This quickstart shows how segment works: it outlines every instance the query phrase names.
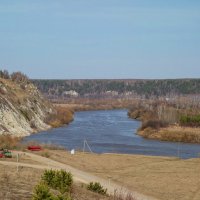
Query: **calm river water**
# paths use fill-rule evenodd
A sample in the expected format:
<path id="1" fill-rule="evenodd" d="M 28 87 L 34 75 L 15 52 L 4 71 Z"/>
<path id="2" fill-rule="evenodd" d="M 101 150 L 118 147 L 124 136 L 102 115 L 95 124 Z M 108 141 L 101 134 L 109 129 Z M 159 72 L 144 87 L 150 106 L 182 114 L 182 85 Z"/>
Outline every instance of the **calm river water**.
<path id="1" fill-rule="evenodd" d="M 55 144 L 63 146 L 70 150 L 71 149 L 82 150 L 85 139 L 88 143 L 93 152 L 98 153 L 123 153 L 134 154 L 172 156 L 178 156 L 182 158 L 187 158 L 196 157 L 200 156 L 200 145 L 196 144 L 189 144 L 169 142 L 163 142 L 145 139 L 141 137 L 136 134 L 137 129 L 139 128 L 141 123 L 135 120 L 129 119 L 127 115 L 127 110 L 111 110 L 107 111 L 91 111 L 77 112 L 74 117 L 74 121 L 70 125 L 59 128 L 53 129 L 29 136 L 24 139 L 26 141 L 38 141 L 41 143 Z"/>

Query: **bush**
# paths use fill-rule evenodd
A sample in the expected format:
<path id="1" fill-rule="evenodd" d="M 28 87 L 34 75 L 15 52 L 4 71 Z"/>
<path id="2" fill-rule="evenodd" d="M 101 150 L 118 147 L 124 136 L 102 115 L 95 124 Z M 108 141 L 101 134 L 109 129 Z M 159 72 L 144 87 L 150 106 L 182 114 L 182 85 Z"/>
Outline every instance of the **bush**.
<path id="1" fill-rule="evenodd" d="M 58 171 L 54 170 L 45 170 L 44 175 L 43 173 L 42 179 L 48 186 L 54 189 L 61 191 L 59 192 L 63 194 L 70 191 L 73 181 L 72 174 L 63 170 Z"/>
<path id="2" fill-rule="evenodd" d="M 50 154 L 47 152 L 42 152 L 41 156 L 48 158 L 50 157 Z"/>
<path id="3" fill-rule="evenodd" d="M 0 78 L 9 79 L 10 77 L 9 72 L 6 70 L 0 70 Z"/>
<path id="4" fill-rule="evenodd" d="M 13 81 L 19 83 L 29 83 L 29 81 L 28 77 L 24 74 L 20 72 L 13 72 L 11 75 L 12 82 Z"/>
<path id="5" fill-rule="evenodd" d="M 63 170 L 58 171 L 54 170 L 45 170 L 45 171 L 41 178 L 42 180 L 42 182 L 40 183 L 35 187 L 33 195 L 32 200 L 72 200 L 71 196 L 69 192 L 69 188 L 70 190 L 73 182 L 73 181 L 71 173 L 67 172 Z M 52 190 L 53 193 L 50 192 L 50 188 L 54 190 Z"/>
<path id="6" fill-rule="evenodd" d="M 56 112 L 54 114 L 50 114 L 45 121 L 50 125 L 55 128 L 65 124 L 69 124 L 73 119 L 73 115 L 72 111 L 71 111 L 68 109 L 64 107 L 59 106 L 61 107 L 56 107 Z"/>
<path id="7" fill-rule="evenodd" d="M 180 118 L 180 123 L 183 127 L 184 126 L 199 127 L 200 125 L 200 115 L 195 115 L 191 116 L 186 115 L 182 116 Z"/>
<path id="8" fill-rule="evenodd" d="M 100 194 L 105 195 L 107 194 L 107 189 L 104 189 L 102 185 L 101 187 L 101 184 L 97 182 L 93 183 L 94 182 L 90 182 L 87 187 L 88 191 L 89 190 Z"/>
<path id="9" fill-rule="evenodd" d="M 168 126 L 167 125 L 167 123 L 163 121 L 157 120 L 149 120 L 144 122 L 143 122 L 141 127 L 140 130 L 143 130 L 147 128 L 158 129 L 164 127 Z"/>
<path id="10" fill-rule="evenodd" d="M 17 137 L 13 137 L 10 135 L 1 135 L 0 138 L 0 148 L 11 149 L 15 149 L 20 146 L 20 142 L 21 138 Z"/>
<path id="11" fill-rule="evenodd" d="M 46 184 L 42 183 L 39 184 L 35 187 L 33 195 L 32 200 L 54 200 L 54 198 L 52 194 L 51 195 L 50 190 Z"/>
<path id="12" fill-rule="evenodd" d="M 61 171 L 57 171 L 56 174 L 55 181 L 56 187 L 62 194 L 66 192 L 69 192 L 71 188 L 73 182 L 72 178 L 72 174 L 63 170 L 59 170 Z"/>
<path id="13" fill-rule="evenodd" d="M 43 173 L 42 179 L 47 185 L 53 188 L 54 188 L 54 180 L 56 175 L 56 171 L 55 171 L 51 169 L 52 170 L 45 170 L 44 175 Z"/>

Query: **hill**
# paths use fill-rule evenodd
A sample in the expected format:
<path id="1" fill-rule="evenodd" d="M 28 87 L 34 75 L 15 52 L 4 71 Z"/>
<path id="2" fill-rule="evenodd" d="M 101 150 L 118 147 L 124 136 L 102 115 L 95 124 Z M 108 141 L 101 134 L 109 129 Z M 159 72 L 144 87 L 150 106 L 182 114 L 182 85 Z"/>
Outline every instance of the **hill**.
<path id="1" fill-rule="evenodd" d="M 0 135 L 4 134 L 10 134 L 16 136 L 25 136 L 35 132 L 48 129 L 50 127 L 45 121 L 48 115 L 53 113 L 54 109 L 52 105 L 44 98 L 38 90 L 26 77 L 26 76 L 20 73 L 13 73 L 12 78 L 2 76 L 0 73 L 0 81 Z"/>

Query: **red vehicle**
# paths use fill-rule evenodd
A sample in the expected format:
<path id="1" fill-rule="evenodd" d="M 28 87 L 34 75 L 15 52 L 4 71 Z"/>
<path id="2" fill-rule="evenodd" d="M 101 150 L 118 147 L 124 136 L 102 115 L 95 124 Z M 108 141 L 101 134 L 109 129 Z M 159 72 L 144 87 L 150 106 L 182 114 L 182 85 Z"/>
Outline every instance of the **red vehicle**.
<path id="1" fill-rule="evenodd" d="M 4 157 L 3 153 L 0 153 L 0 158 L 3 158 Z"/>
<path id="2" fill-rule="evenodd" d="M 41 151 L 42 150 L 41 146 L 28 146 L 28 150 L 33 151 Z"/>

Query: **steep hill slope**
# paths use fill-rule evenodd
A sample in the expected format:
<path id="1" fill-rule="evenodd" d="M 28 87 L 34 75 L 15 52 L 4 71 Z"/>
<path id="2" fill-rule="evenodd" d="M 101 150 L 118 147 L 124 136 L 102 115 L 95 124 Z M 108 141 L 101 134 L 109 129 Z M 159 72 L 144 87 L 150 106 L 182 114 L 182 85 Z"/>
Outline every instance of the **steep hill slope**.
<path id="1" fill-rule="evenodd" d="M 43 98 L 43 97 L 34 85 L 27 80 L 25 81 L 15 81 L 8 79 L 0 78 L 0 135 L 5 134 L 11 134 L 17 136 L 25 136 L 35 132 L 47 129 L 51 127 L 45 123 L 46 117 L 53 112 L 53 108 L 51 104 Z"/>

